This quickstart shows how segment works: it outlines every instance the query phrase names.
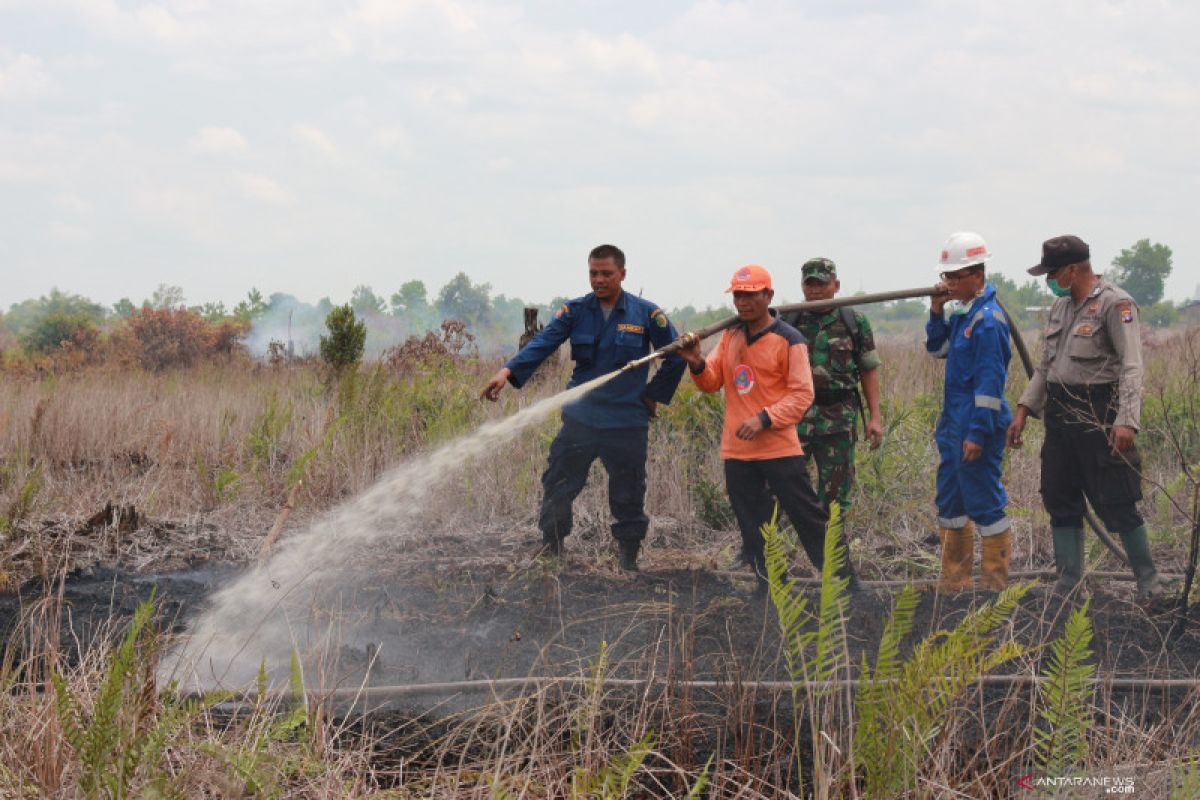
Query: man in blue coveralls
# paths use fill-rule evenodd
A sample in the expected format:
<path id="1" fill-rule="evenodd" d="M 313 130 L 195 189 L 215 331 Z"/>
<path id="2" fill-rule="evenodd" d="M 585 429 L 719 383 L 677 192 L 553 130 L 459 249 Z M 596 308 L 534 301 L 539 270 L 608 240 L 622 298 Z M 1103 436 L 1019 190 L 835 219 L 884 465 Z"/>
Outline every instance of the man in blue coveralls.
<path id="1" fill-rule="evenodd" d="M 934 435 L 940 454 L 936 496 L 942 548 L 942 561 L 939 588 L 954 591 L 970 588 L 974 548 L 974 527 L 978 528 L 982 542 L 981 586 L 1000 591 L 1007 584 L 1011 547 L 1011 523 L 1005 513 L 1008 498 L 1001 479 L 1006 430 L 1013 416 L 1004 395 L 1010 352 L 1008 321 L 995 300 L 995 288 L 985 281 L 985 263 L 992 257 L 982 237 L 972 232 L 953 233 L 941 251 L 941 287 L 947 292 L 932 298 L 926 345 L 929 354 L 946 360 L 943 410 Z M 948 300 L 959 300 L 960 308 L 947 319 L 942 309 Z"/>
<path id="2" fill-rule="evenodd" d="M 608 473 L 609 506 L 615 520 L 611 529 L 619 548 L 621 569 L 635 572 L 641 545 L 650 521 L 644 512 L 648 426 L 658 403 L 670 403 L 686 364 L 675 355 L 666 358 L 653 378 L 647 383 L 649 364 L 625 373 L 563 408 L 563 426 L 551 445 L 547 469 L 542 477 L 543 497 L 539 521 L 544 551 L 557 556 L 572 528 L 572 503 L 585 486 L 591 464 L 598 457 Z M 518 388 L 529 379 L 540 364 L 568 339 L 575 366 L 567 389 L 614 371 L 677 338 L 677 331 L 659 306 L 621 290 L 626 273 L 624 252 L 612 245 L 600 245 L 589 253 L 588 265 L 591 293 L 560 306 L 550 323 L 488 381 L 481 396 L 495 402 L 506 382 Z"/>

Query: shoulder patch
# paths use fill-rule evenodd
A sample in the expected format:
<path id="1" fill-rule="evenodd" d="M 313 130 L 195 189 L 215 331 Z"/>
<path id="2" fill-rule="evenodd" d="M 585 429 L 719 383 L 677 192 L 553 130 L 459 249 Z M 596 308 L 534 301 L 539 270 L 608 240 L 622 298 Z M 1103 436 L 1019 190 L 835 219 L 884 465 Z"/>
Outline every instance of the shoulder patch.
<path id="1" fill-rule="evenodd" d="M 1134 316 L 1132 302 L 1128 301 L 1122 301 L 1117 304 L 1118 312 L 1123 323 L 1128 324 L 1132 323 L 1134 320 Z"/>
<path id="2" fill-rule="evenodd" d="M 663 310 L 656 306 L 650 314 L 650 318 L 659 328 L 667 328 L 669 324 L 669 319 Z"/>
<path id="3" fill-rule="evenodd" d="M 559 308 L 554 315 L 555 318 L 561 318 L 565 316 L 570 314 L 570 308 L 568 304 L 562 304 Z"/>

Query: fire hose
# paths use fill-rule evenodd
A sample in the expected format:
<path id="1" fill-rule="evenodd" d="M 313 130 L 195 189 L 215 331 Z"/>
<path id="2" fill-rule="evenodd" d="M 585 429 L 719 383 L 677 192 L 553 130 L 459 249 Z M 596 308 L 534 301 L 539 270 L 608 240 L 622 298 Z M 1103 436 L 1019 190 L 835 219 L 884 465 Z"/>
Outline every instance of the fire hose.
<path id="1" fill-rule="evenodd" d="M 936 296 L 945 292 L 941 289 L 933 287 L 868 294 L 864 294 L 811 302 L 792 303 L 775 307 L 776 312 L 782 314 L 798 311 L 806 311 L 885 302 L 894 300 Z M 693 340 L 700 341 L 737 324 L 739 318 L 735 315 L 688 333 L 667 345 L 625 365 L 621 371 L 632 370 L 674 353 Z"/>
<path id="2" fill-rule="evenodd" d="M 798 311 L 806 311 L 886 302 L 895 300 L 937 296 L 946 292 L 936 287 L 930 287 L 869 294 L 863 294 L 817 301 L 785 304 L 775 308 L 780 314 Z M 673 342 L 625 365 L 621 371 L 632 370 L 674 353 L 691 341 L 700 341 L 735 325 L 739 318 L 732 316 L 686 334 Z M 1022 336 L 1010 313 L 997 296 L 996 302 L 1009 321 L 1010 334 L 1027 376 L 1032 377 L 1034 369 L 1032 359 Z M 1118 546 L 1091 510 L 1085 511 L 1085 518 L 1100 540 L 1118 559 L 1122 564 L 1128 565 L 1128 560 L 1122 548 Z"/>

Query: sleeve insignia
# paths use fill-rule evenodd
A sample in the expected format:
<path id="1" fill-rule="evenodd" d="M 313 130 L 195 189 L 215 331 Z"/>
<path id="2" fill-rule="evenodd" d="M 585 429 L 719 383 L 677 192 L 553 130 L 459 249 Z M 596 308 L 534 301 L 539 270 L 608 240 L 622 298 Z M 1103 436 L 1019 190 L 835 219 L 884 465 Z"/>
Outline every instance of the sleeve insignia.
<path id="1" fill-rule="evenodd" d="M 669 322 L 664 312 L 660 308 L 656 308 L 651 313 L 651 319 L 661 328 L 665 328 L 668 326 Z"/>
<path id="2" fill-rule="evenodd" d="M 570 311 L 568 304 L 563 304 L 554 314 L 555 318 L 561 318 L 567 315 L 569 315 Z"/>
<path id="3" fill-rule="evenodd" d="M 1118 309 L 1122 322 L 1126 324 L 1132 323 L 1134 320 L 1134 314 L 1131 302 L 1125 301 L 1118 304 Z"/>

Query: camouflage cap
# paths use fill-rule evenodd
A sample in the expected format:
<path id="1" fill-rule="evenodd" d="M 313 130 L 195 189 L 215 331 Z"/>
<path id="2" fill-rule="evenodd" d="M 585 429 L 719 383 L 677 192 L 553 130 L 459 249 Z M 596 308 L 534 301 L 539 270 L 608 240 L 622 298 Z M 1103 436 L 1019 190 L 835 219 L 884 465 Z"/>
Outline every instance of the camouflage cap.
<path id="1" fill-rule="evenodd" d="M 825 258 L 812 258 L 805 262 L 802 267 L 802 280 L 806 280 L 812 278 L 825 282 L 837 279 L 836 265 L 831 259 Z"/>

